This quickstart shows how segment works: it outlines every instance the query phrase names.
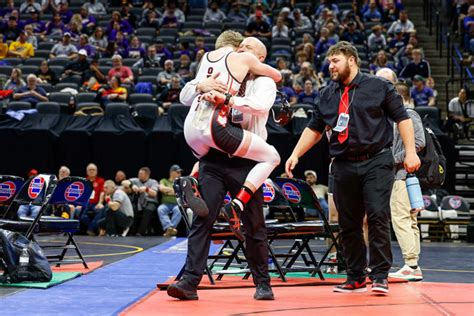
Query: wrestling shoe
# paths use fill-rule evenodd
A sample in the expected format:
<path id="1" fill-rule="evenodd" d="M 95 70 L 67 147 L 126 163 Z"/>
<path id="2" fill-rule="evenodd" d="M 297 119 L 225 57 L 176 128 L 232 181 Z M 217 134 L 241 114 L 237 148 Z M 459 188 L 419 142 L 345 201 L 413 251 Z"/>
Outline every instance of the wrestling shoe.
<path id="1" fill-rule="evenodd" d="M 195 214 L 200 217 L 207 217 L 209 213 L 209 210 L 205 202 L 201 197 L 197 187 L 197 180 L 192 177 L 188 176 L 179 178 L 179 185 L 175 185 L 175 192 L 184 199 L 184 201 Z M 176 187 L 178 187 L 178 191 L 176 191 Z"/>
<path id="2" fill-rule="evenodd" d="M 235 204 L 231 202 L 227 204 L 221 209 L 221 212 L 224 217 L 229 224 L 230 229 L 239 240 L 244 241 L 244 236 L 241 229 L 241 212 L 238 207 L 234 205 Z"/>
<path id="3" fill-rule="evenodd" d="M 404 265 L 401 269 L 396 272 L 392 273 L 389 273 L 389 277 L 398 278 L 404 279 L 410 281 L 419 281 L 423 279 L 422 272 L 419 266 L 418 268 L 414 269 L 407 265 Z"/>
<path id="4" fill-rule="evenodd" d="M 198 297 L 196 288 L 190 285 L 185 281 L 181 280 L 176 283 L 169 285 L 167 289 L 167 294 L 172 297 L 177 298 L 181 300 L 198 300 Z"/>
<path id="5" fill-rule="evenodd" d="M 372 287 L 371 291 L 375 294 L 382 295 L 388 294 L 389 290 L 388 285 L 388 280 L 386 279 L 374 279 L 372 282 Z"/>
<path id="6" fill-rule="evenodd" d="M 254 299 L 257 300 L 274 300 L 274 295 L 271 287 L 270 284 L 266 283 L 260 283 L 262 284 L 257 284 L 256 289 L 256 291 L 254 295 Z"/>
<path id="7" fill-rule="evenodd" d="M 333 289 L 334 292 L 345 293 L 353 293 L 366 292 L 367 290 L 366 281 L 365 279 L 361 279 L 356 281 L 348 280 L 342 284 L 335 286 Z"/>

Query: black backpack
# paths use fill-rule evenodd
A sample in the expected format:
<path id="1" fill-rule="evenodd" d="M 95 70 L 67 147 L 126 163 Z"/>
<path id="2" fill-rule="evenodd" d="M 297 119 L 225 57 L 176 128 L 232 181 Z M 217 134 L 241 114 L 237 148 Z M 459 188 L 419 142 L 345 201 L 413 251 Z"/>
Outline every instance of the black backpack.
<path id="1" fill-rule="evenodd" d="M 437 139 L 436 135 L 434 133 L 424 122 L 423 125 L 426 143 L 424 149 L 418 153 L 421 163 L 420 169 L 415 173 L 419 180 L 420 185 L 423 190 L 440 188 L 444 182 L 446 173 L 446 159 L 443 154 L 441 146 Z"/>
<path id="2" fill-rule="evenodd" d="M 49 282 L 52 278 L 52 271 L 48 261 L 40 247 L 35 241 L 31 241 L 19 233 L 6 230 L 0 229 L 0 269 L 3 269 L 4 273 L 0 277 L 0 283 L 37 282 Z M 28 264 L 24 267 L 20 267 L 19 263 L 21 254 L 25 246 L 27 250 L 29 258 Z"/>

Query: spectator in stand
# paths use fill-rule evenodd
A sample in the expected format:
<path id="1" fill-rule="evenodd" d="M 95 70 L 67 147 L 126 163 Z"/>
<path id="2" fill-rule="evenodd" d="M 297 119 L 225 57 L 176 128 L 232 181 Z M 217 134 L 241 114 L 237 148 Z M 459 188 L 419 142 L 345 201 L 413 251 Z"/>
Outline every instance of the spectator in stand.
<path id="1" fill-rule="evenodd" d="M 61 41 L 54 45 L 52 49 L 50 54 L 50 58 L 63 57 L 67 58 L 71 60 L 75 59 L 77 56 L 78 49 L 70 42 L 71 40 L 71 35 L 69 32 L 65 32 L 63 36 L 62 41 Z"/>
<path id="2" fill-rule="evenodd" d="M 89 13 L 87 9 L 83 6 L 80 10 L 80 14 L 82 25 L 82 29 L 86 31 L 88 33 L 86 34 L 91 34 L 94 29 L 95 29 L 97 21 L 95 17 Z"/>
<path id="3" fill-rule="evenodd" d="M 33 46 L 33 50 L 36 50 L 38 46 L 37 39 L 33 31 L 33 26 L 31 25 L 25 25 L 24 30 L 25 33 L 26 31 L 26 42 L 29 43 Z"/>
<path id="4" fill-rule="evenodd" d="M 164 17 L 163 16 L 159 9 L 155 7 L 155 5 L 153 1 L 146 1 L 143 7 L 142 15 L 141 17 L 143 21 L 147 16 L 148 16 L 150 12 L 155 12 L 158 20 L 160 20 Z"/>
<path id="5" fill-rule="evenodd" d="M 105 224 L 107 235 L 112 237 L 119 236 L 126 237 L 134 221 L 134 213 L 131 201 L 126 193 L 116 187 L 115 183 L 111 180 L 107 180 L 104 184 L 105 199 L 106 203 L 105 212 L 106 213 Z"/>
<path id="6" fill-rule="evenodd" d="M 10 77 L 6 82 L 3 87 L 3 90 L 12 90 L 14 91 L 26 86 L 25 82 L 22 78 L 22 72 L 20 68 L 15 68 L 12 69 L 12 71 Z"/>
<path id="7" fill-rule="evenodd" d="M 129 179 L 132 185 L 132 191 L 139 195 L 137 204 L 138 212 L 140 218 L 135 218 L 138 224 L 137 235 L 144 236 L 150 231 L 150 223 L 152 218 L 156 211 L 158 205 L 157 196 L 160 186 L 156 180 L 151 178 L 151 170 L 147 167 L 141 167 L 138 173 L 138 177 Z"/>
<path id="8" fill-rule="evenodd" d="M 190 57 L 184 54 L 180 56 L 178 66 L 176 67 L 176 71 L 179 77 L 182 81 L 187 82 L 193 79 L 192 77 L 192 73 L 190 69 L 191 61 Z"/>
<path id="9" fill-rule="evenodd" d="M 306 80 L 304 84 L 304 89 L 298 96 L 297 103 L 304 104 L 316 105 L 319 101 L 319 93 L 313 87 L 313 82 L 310 80 Z"/>
<path id="10" fill-rule="evenodd" d="M 101 93 L 102 98 L 102 102 L 104 106 L 111 102 L 122 102 L 127 100 L 128 96 L 128 94 L 127 89 L 121 86 L 121 81 L 120 76 L 116 75 L 109 80 L 109 87 L 104 88 L 99 90 Z"/>
<path id="11" fill-rule="evenodd" d="M 286 98 L 290 105 L 293 105 L 297 103 L 297 96 L 294 90 L 291 86 L 291 80 L 287 79 L 283 79 L 278 83 L 277 84 L 277 90 L 283 94 Z M 276 100 L 275 98 L 275 103 L 277 103 L 281 102 L 280 98 L 277 94 Z"/>
<path id="12" fill-rule="evenodd" d="M 133 29 L 136 29 L 137 25 L 136 16 L 130 11 L 131 7 L 130 6 L 126 4 L 122 4 L 120 13 L 123 20 L 126 20 L 131 25 Z"/>
<path id="13" fill-rule="evenodd" d="M 95 58 L 96 56 L 96 51 L 94 46 L 89 43 L 89 37 L 85 34 L 81 34 L 79 39 L 79 43 L 77 47 L 78 51 L 80 50 L 84 50 L 87 52 L 87 56 L 90 58 Z"/>
<path id="14" fill-rule="evenodd" d="M 312 65 L 308 62 L 304 62 L 301 67 L 300 72 L 293 77 L 293 88 L 298 92 L 302 91 L 306 81 L 309 80 L 311 81 L 313 85 L 313 89 L 319 89 L 320 85 L 319 80 L 313 69 Z"/>
<path id="15" fill-rule="evenodd" d="M 404 78 L 408 78 L 412 79 L 414 76 L 419 75 L 424 78 L 431 77 L 431 70 L 428 61 L 422 58 L 422 53 L 420 49 L 413 49 L 412 56 L 413 60 L 404 67 L 400 73 L 398 77 Z"/>
<path id="16" fill-rule="evenodd" d="M 140 26 L 143 27 L 147 27 L 152 28 L 159 29 L 161 23 L 158 15 L 156 11 L 154 10 L 149 10 L 142 20 L 141 19 Z"/>
<path id="17" fill-rule="evenodd" d="M 355 21 L 352 20 L 347 23 L 347 25 L 343 25 L 341 36 L 341 40 L 347 41 L 353 44 L 360 45 L 364 44 L 365 40 L 365 36 L 355 27 L 357 26 Z"/>
<path id="18" fill-rule="evenodd" d="M 160 94 L 157 99 L 157 102 L 160 107 L 167 111 L 172 104 L 175 103 L 179 103 L 179 95 L 182 88 L 181 81 L 179 77 L 175 76 L 171 78 L 171 83 L 167 84 L 166 86 Z"/>
<path id="19" fill-rule="evenodd" d="M 84 49 L 80 49 L 77 55 L 78 56 L 76 60 L 70 61 L 69 63 L 65 65 L 64 72 L 61 77 L 61 81 L 62 80 L 70 76 L 74 76 L 74 75 L 82 77 L 81 78 L 81 84 L 84 80 L 84 76 L 87 71 L 88 71 L 90 66 L 88 61 L 87 58 L 88 57 L 87 53 Z"/>
<path id="20" fill-rule="evenodd" d="M 448 107 L 448 114 L 447 129 L 449 132 L 454 131 L 464 131 L 465 134 L 468 135 L 468 125 L 464 124 L 472 120 L 467 116 L 466 105 L 468 98 L 466 89 L 463 88 L 458 91 L 458 96 L 450 100 Z"/>
<path id="21" fill-rule="evenodd" d="M 15 41 L 19 36 L 21 32 L 20 26 L 19 28 L 18 25 L 16 17 L 12 16 L 10 16 L 7 23 L 1 29 L 5 37 L 5 41 Z"/>
<path id="22" fill-rule="evenodd" d="M 272 33 L 270 27 L 270 26 L 263 18 L 263 12 L 261 11 L 256 11 L 255 16 L 255 21 L 248 24 L 247 28 L 245 32 L 245 36 L 263 37 L 270 38 L 271 38 Z"/>
<path id="23" fill-rule="evenodd" d="M 190 45 L 188 41 L 181 41 L 178 46 L 176 50 L 175 48 L 175 55 L 177 52 L 178 56 L 185 55 L 189 56 L 191 58 L 193 55 L 194 57 L 194 52 L 190 47 Z"/>
<path id="24" fill-rule="evenodd" d="M 372 27 L 372 33 L 369 35 L 368 40 L 368 49 L 373 52 L 381 50 L 385 50 L 387 46 L 387 42 L 385 37 L 386 36 L 382 34 L 382 26 L 380 25 L 376 25 Z"/>
<path id="25" fill-rule="evenodd" d="M 315 12 L 315 16 L 320 16 L 321 12 L 326 9 L 331 11 L 335 13 L 334 14 L 338 15 L 339 13 L 339 9 L 337 5 L 338 4 L 331 3 L 334 1 L 330 0 L 321 0 L 320 3 L 320 5 L 316 8 Z"/>
<path id="26" fill-rule="evenodd" d="M 327 219 L 329 214 L 329 210 L 328 203 L 326 199 L 328 192 L 328 186 L 320 184 L 316 184 L 317 182 L 317 173 L 313 170 L 306 170 L 304 173 L 306 179 L 306 183 L 310 186 L 313 191 L 318 199 L 320 205 Z M 305 215 L 314 216 L 319 216 L 318 210 L 313 209 L 305 209 Z"/>
<path id="27" fill-rule="evenodd" d="M 230 22 L 239 22 L 243 23 L 247 21 L 248 15 L 241 11 L 241 4 L 238 2 L 234 2 L 233 1 L 231 10 L 228 14 L 227 17 L 227 21 Z"/>
<path id="28" fill-rule="evenodd" d="M 182 216 L 178 207 L 174 190 L 173 185 L 175 179 L 181 176 L 183 170 L 177 165 L 171 165 L 169 172 L 169 179 L 164 178 L 160 180 L 160 184 L 159 188 L 162 196 L 161 203 L 157 209 L 158 215 L 164 231 L 166 232 L 162 235 L 166 237 L 175 236 L 178 234 L 177 228 L 181 220 Z"/>
<path id="29" fill-rule="evenodd" d="M 115 175 L 114 180 L 114 181 L 117 186 L 121 186 L 123 181 L 127 179 L 125 172 L 122 170 L 118 170 Z"/>
<path id="30" fill-rule="evenodd" d="M 168 60 L 172 60 L 173 58 L 173 54 L 169 51 L 167 47 L 166 48 L 162 39 L 158 38 L 155 43 L 157 57 L 158 55 L 161 59 L 161 65 L 163 66 L 165 61 Z"/>
<path id="31" fill-rule="evenodd" d="M 26 41 L 28 34 L 26 31 L 22 31 L 19 36 L 18 40 L 11 43 L 9 47 L 9 51 L 8 53 L 10 57 L 16 57 L 24 60 L 34 56 L 34 50 L 33 45 L 29 43 Z"/>
<path id="32" fill-rule="evenodd" d="M 8 19 L 12 11 L 15 10 L 15 4 L 14 0 L 6 0 L 5 3 L 6 1 L 5 7 L 0 8 L 0 17 L 3 17 L 4 19 Z"/>
<path id="33" fill-rule="evenodd" d="M 283 57 L 277 57 L 276 62 L 276 69 L 280 71 L 284 70 L 288 70 L 288 67 L 286 59 Z"/>
<path id="34" fill-rule="evenodd" d="M 464 36 L 464 48 L 466 52 L 469 52 L 474 53 L 474 20 L 474 2 L 471 1 L 472 5 L 469 6 L 468 11 L 468 15 L 463 19 L 462 24 Z"/>
<path id="35" fill-rule="evenodd" d="M 290 17 L 291 10 L 287 7 L 283 7 L 280 12 L 278 16 L 282 18 L 285 24 L 289 29 L 293 29 L 294 25 L 294 21 Z M 256 12 L 255 17 L 257 13 L 258 12 Z"/>
<path id="36" fill-rule="evenodd" d="M 8 44 L 4 42 L 4 35 L 0 33 L 0 60 L 7 57 L 8 53 Z"/>
<path id="37" fill-rule="evenodd" d="M 384 2 L 383 11 L 383 21 L 386 23 L 390 22 L 394 22 L 398 19 L 399 13 L 399 8 L 395 5 L 394 0 L 388 0 Z"/>
<path id="38" fill-rule="evenodd" d="M 395 31 L 397 28 L 401 28 L 404 34 L 407 34 L 411 32 L 415 31 L 414 24 L 408 19 L 408 15 L 406 11 L 405 10 L 401 10 L 399 14 L 399 18 L 397 21 L 393 22 L 387 32 L 388 34 L 393 35 Z"/>
<path id="39" fill-rule="evenodd" d="M 106 30 L 106 34 L 109 39 L 115 39 L 117 32 L 120 31 L 126 36 L 133 34 L 133 29 L 127 20 L 123 19 L 122 18 L 119 11 L 114 11 L 112 14 L 112 18 L 108 25 Z"/>
<path id="40" fill-rule="evenodd" d="M 80 16 L 78 15 L 74 15 L 69 24 L 66 26 L 65 31 L 70 33 L 71 35 L 71 42 L 76 45 L 79 43 L 80 37 L 82 33 L 82 24 L 80 20 Z"/>
<path id="41" fill-rule="evenodd" d="M 96 165 L 91 162 L 86 168 L 86 172 L 87 174 L 86 178 L 92 185 L 92 193 L 87 208 L 77 207 L 75 212 L 80 220 L 82 228 L 82 230 L 87 230 L 88 235 L 96 235 L 98 228 L 98 223 L 105 218 L 104 209 L 105 194 L 104 193 L 104 184 L 105 180 L 98 176 L 98 169 Z"/>
<path id="42" fill-rule="evenodd" d="M 382 19 L 382 15 L 378 8 L 377 9 L 377 4 L 375 0 L 371 0 L 369 1 L 368 10 L 364 12 L 363 17 L 364 22 L 380 22 Z"/>
<path id="43" fill-rule="evenodd" d="M 194 56 L 195 55 L 196 55 L 198 51 L 203 50 L 205 52 L 209 51 L 209 49 L 205 47 L 205 42 L 203 37 L 196 37 L 195 42 Z"/>
<path id="44" fill-rule="evenodd" d="M 289 36 L 289 31 L 288 27 L 284 24 L 283 18 L 279 17 L 278 16 L 276 23 L 277 24 L 272 27 L 272 37 L 275 38 L 279 37 L 288 38 Z"/>
<path id="45" fill-rule="evenodd" d="M 325 55 L 329 48 L 330 47 L 336 43 L 334 40 L 329 38 L 329 32 L 328 28 L 324 27 L 323 26 L 320 33 L 320 37 L 315 46 L 315 54 L 321 56 Z"/>
<path id="46" fill-rule="evenodd" d="M 21 4 L 19 9 L 19 13 L 23 15 L 25 15 L 32 12 L 32 11 L 36 11 L 41 12 L 42 10 L 42 9 L 41 5 L 33 0 L 27 0 Z"/>
<path id="47" fill-rule="evenodd" d="M 373 61 L 374 62 L 369 65 L 369 69 L 371 74 L 375 74 L 379 69 L 384 68 L 389 68 L 393 70 L 394 70 L 394 65 L 388 62 L 388 58 L 386 53 L 384 50 L 380 50 L 375 57 Z"/>
<path id="48" fill-rule="evenodd" d="M 48 83 L 52 85 L 55 85 L 58 81 L 58 79 L 55 73 L 49 68 L 49 64 L 47 60 L 43 60 L 38 71 L 34 74 L 37 76 L 38 83 L 42 84 L 44 83 Z"/>
<path id="49" fill-rule="evenodd" d="M 395 32 L 395 36 L 391 39 L 388 45 L 389 48 L 389 52 L 393 55 L 395 55 L 406 46 L 406 42 L 403 36 L 403 32 L 402 28 L 396 28 L 394 32 Z"/>
<path id="50" fill-rule="evenodd" d="M 413 59 L 413 55 L 412 54 L 414 49 L 413 45 L 409 44 L 408 44 L 402 49 L 400 49 L 394 57 L 397 63 L 397 68 L 400 74 L 401 72 L 405 66 L 409 64 Z"/>
<path id="51" fill-rule="evenodd" d="M 98 55 L 98 57 L 101 57 L 104 52 L 105 52 L 108 45 L 108 41 L 104 33 L 104 31 L 102 27 L 98 27 L 94 30 L 94 34 L 89 38 L 89 43 L 94 47 L 96 52 Z"/>
<path id="52" fill-rule="evenodd" d="M 105 75 L 100 71 L 99 67 L 99 63 L 98 59 L 93 59 L 90 64 L 89 70 L 84 74 L 84 86 L 85 84 L 87 90 L 92 91 L 97 91 L 100 89 L 101 85 L 107 82 L 107 79 Z"/>
<path id="53" fill-rule="evenodd" d="M 329 32 L 328 37 L 328 39 L 332 40 L 334 42 L 338 42 L 339 40 L 339 36 L 337 32 L 336 31 L 336 24 L 331 21 L 326 24 L 326 28 L 327 28 Z"/>
<path id="54" fill-rule="evenodd" d="M 107 14 L 107 12 L 105 6 L 98 0 L 87 0 L 82 6 L 82 7 L 87 9 L 88 13 L 98 18 L 102 16 Z M 55 0 L 53 0 L 54 3 Z"/>
<path id="55" fill-rule="evenodd" d="M 109 70 L 108 75 L 109 81 L 113 77 L 117 75 L 118 75 L 121 81 L 121 83 L 124 83 L 133 85 L 134 81 L 133 73 L 132 73 L 131 69 L 127 66 L 123 66 L 122 63 L 122 57 L 119 55 L 114 55 L 112 58 L 112 64 L 113 68 Z"/>
<path id="56" fill-rule="evenodd" d="M 438 91 L 435 88 L 435 82 L 433 78 L 434 77 L 429 77 L 427 78 L 426 79 L 426 85 L 427 87 L 432 89 L 433 91 L 433 96 L 435 97 L 435 101 L 438 95 Z"/>
<path id="57" fill-rule="evenodd" d="M 294 23 L 294 30 L 301 30 L 312 29 L 312 24 L 309 18 L 304 15 L 299 8 L 295 8 L 293 11 L 293 16 L 292 16 Z"/>
<path id="58" fill-rule="evenodd" d="M 167 28 L 174 28 L 179 26 L 177 25 L 183 24 L 185 21 L 185 16 L 183 12 L 178 8 L 176 7 L 176 3 L 171 1 L 169 3 L 168 1 L 167 9 L 164 11 L 161 26 Z"/>
<path id="59" fill-rule="evenodd" d="M 16 91 L 13 95 L 13 99 L 17 101 L 29 102 L 33 107 L 39 102 L 43 102 L 48 101 L 47 92 L 41 87 L 37 87 L 37 77 L 33 74 L 29 74 L 27 77 L 27 86 L 24 86 L 16 90 Z"/>
<path id="60" fill-rule="evenodd" d="M 17 211 L 17 214 L 18 218 L 25 217 L 36 217 L 41 209 L 41 206 L 29 204 L 25 205 L 20 205 Z M 35 177 L 39 174 L 37 170 L 35 169 L 31 169 L 28 173 L 28 179 L 34 178 Z"/>
<path id="61" fill-rule="evenodd" d="M 68 24 L 70 21 L 73 15 L 73 13 L 69 8 L 69 3 L 66 1 L 62 1 L 59 5 L 59 9 L 58 13 L 61 17 L 61 19 L 64 24 Z"/>
<path id="62" fill-rule="evenodd" d="M 226 21 L 226 16 L 224 12 L 219 9 L 219 3 L 216 1 L 212 1 L 209 8 L 207 8 L 203 18 L 203 22 L 206 23 L 213 22 L 220 23 L 224 22 L 225 19 Z"/>
<path id="63" fill-rule="evenodd" d="M 145 50 L 142 44 L 137 36 L 133 36 L 130 45 L 127 50 L 127 57 L 130 58 L 139 59 L 144 57 L 145 55 Z"/>
<path id="64" fill-rule="evenodd" d="M 166 60 L 164 64 L 164 70 L 159 73 L 157 77 L 157 81 L 161 89 L 165 88 L 167 84 L 171 83 L 173 77 L 179 77 L 179 76 L 174 70 L 174 64 L 173 60 Z"/>
<path id="65" fill-rule="evenodd" d="M 328 8 L 324 8 L 319 15 L 315 15 L 315 18 L 314 25 L 316 33 L 318 33 L 320 32 L 322 27 L 325 26 L 326 23 L 328 18 L 328 15 L 330 11 Z"/>
<path id="66" fill-rule="evenodd" d="M 190 68 L 191 76 L 195 76 L 197 72 L 200 62 L 205 53 L 205 51 L 206 50 L 202 49 L 198 51 L 197 50 L 195 60 L 191 63 Z"/>
<path id="67" fill-rule="evenodd" d="M 31 11 L 31 17 L 29 18 L 25 21 L 25 25 L 31 25 L 33 29 L 33 32 L 38 38 L 43 39 L 46 32 L 46 23 L 40 20 L 40 16 L 38 11 Z"/>
<path id="68" fill-rule="evenodd" d="M 433 90 L 425 86 L 425 78 L 419 75 L 415 75 L 413 78 L 413 86 L 411 90 L 411 96 L 414 101 L 415 106 L 435 106 L 435 98 L 433 94 Z"/>
<path id="69" fill-rule="evenodd" d="M 134 69 L 138 69 L 140 74 L 141 73 L 142 73 L 143 68 L 158 68 L 162 65 L 160 64 L 161 58 L 156 53 L 156 49 L 155 45 L 150 45 L 147 50 L 147 54 L 133 65 L 132 68 Z"/>
<path id="70" fill-rule="evenodd" d="M 65 25 L 62 21 L 60 15 L 56 13 L 56 14 L 53 15 L 53 17 L 52 21 L 48 22 L 46 26 L 46 34 L 52 36 L 61 35 L 63 34 L 65 29 Z"/>

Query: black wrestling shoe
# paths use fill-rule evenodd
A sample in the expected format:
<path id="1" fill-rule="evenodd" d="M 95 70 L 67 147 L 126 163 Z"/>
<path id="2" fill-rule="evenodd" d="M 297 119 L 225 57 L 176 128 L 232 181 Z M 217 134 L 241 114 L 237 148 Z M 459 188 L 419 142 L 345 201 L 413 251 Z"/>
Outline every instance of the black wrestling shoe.
<path id="1" fill-rule="evenodd" d="M 256 291 L 254 295 L 254 299 L 257 300 L 274 300 L 274 295 L 271 287 L 270 284 L 266 283 L 261 283 L 263 284 L 258 284 L 256 287 Z"/>
<path id="2" fill-rule="evenodd" d="M 374 294 L 379 295 L 384 295 L 388 294 L 389 290 L 388 284 L 388 280 L 386 279 L 374 279 L 372 282 L 372 288 L 371 290 Z"/>
<path id="3" fill-rule="evenodd" d="M 241 229 L 241 212 L 238 207 L 234 205 L 235 204 L 231 202 L 227 204 L 221 209 L 221 212 L 228 223 L 231 230 L 234 234 L 239 240 L 244 241 L 244 236 Z"/>
<path id="4" fill-rule="evenodd" d="M 190 285 L 185 281 L 181 280 L 177 282 L 177 283 L 169 285 L 167 289 L 167 294 L 172 297 L 176 298 L 180 300 L 198 300 L 198 297 L 196 288 Z"/>
<path id="5" fill-rule="evenodd" d="M 200 217 L 207 217 L 209 213 L 209 210 L 206 203 L 200 196 L 199 192 L 197 188 L 197 180 L 191 177 L 181 177 L 180 180 L 180 189 L 184 198 L 184 199 L 187 204 L 196 215 Z"/>

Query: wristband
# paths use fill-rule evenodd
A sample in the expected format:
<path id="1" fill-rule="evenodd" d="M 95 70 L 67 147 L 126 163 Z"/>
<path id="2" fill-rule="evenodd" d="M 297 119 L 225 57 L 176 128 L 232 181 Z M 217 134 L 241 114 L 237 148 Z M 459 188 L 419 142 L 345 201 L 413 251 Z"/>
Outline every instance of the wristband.
<path id="1" fill-rule="evenodd" d="M 148 193 L 150 189 L 148 188 L 150 187 L 146 187 L 145 192 Z"/>
<path id="2" fill-rule="evenodd" d="M 110 197 L 107 197 L 105 200 L 106 203 L 109 203 L 111 201 Z"/>
<path id="3" fill-rule="evenodd" d="M 232 96 L 230 93 L 225 93 L 226 99 L 225 97 L 224 105 L 228 105 Z"/>

